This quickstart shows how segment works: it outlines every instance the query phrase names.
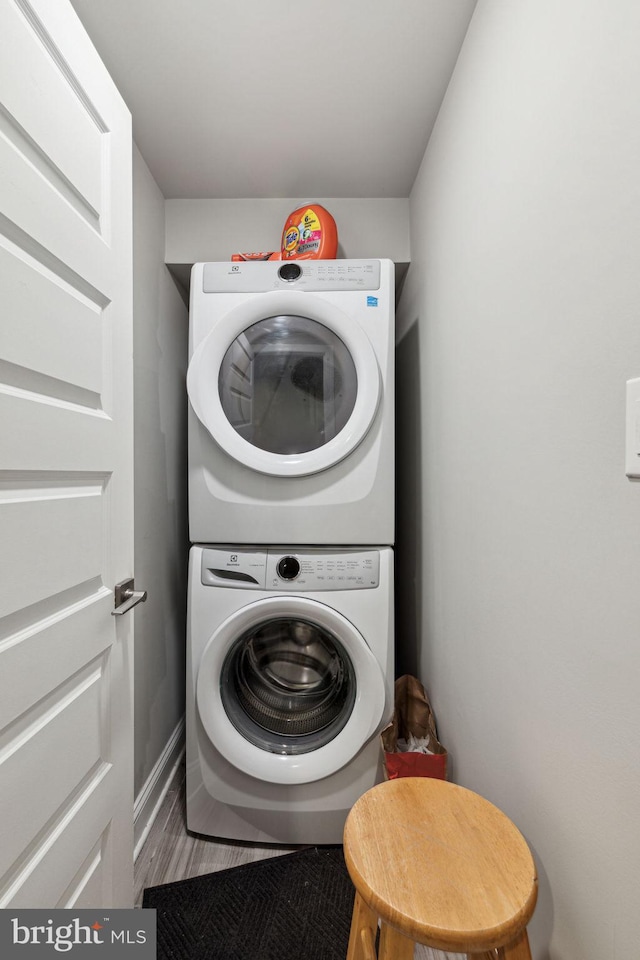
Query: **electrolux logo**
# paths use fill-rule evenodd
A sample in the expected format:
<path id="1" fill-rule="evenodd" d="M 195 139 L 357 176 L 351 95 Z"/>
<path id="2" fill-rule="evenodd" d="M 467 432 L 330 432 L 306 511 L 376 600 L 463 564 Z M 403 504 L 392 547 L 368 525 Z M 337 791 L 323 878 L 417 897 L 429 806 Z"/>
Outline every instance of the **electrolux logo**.
<path id="1" fill-rule="evenodd" d="M 156 910 L 117 909 L 98 914 L 97 910 L 71 910 L 67 909 L 41 910 L 6 910 L 0 910 L 0 958 L 20 958 L 27 960 L 71 953 L 74 960 L 83 960 L 87 957 L 96 958 L 97 951 L 103 959 L 135 955 L 136 960 L 156 960 Z"/>

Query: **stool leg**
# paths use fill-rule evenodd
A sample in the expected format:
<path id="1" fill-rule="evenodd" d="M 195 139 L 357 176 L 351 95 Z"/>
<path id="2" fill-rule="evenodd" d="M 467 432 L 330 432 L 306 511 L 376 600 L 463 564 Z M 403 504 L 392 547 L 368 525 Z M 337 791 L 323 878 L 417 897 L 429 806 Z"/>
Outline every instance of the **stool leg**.
<path id="1" fill-rule="evenodd" d="M 522 930 L 515 939 L 505 947 L 500 947 L 496 950 L 488 950 L 484 953 L 467 953 L 467 960 L 531 960 L 531 951 L 529 948 L 529 940 L 526 930 Z"/>
<path id="2" fill-rule="evenodd" d="M 347 960 L 375 960 L 375 939 L 377 931 L 378 921 L 377 914 L 367 906 L 367 905 L 356 891 L 347 955 Z"/>
<path id="3" fill-rule="evenodd" d="M 526 929 L 523 929 L 515 940 L 503 947 L 499 948 L 498 953 L 499 960 L 532 960 L 527 933 Z"/>
<path id="4" fill-rule="evenodd" d="M 414 941 L 409 939 L 399 932 L 382 922 L 378 955 L 378 960 L 413 960 L 414 948 Z"/>
<path id="5" fill-rule="evenodd" d="M 528 939 L 527 932 L 525 928 L 514 941 L 507 945 L 496 949 L 478 954 L 467 954 L 468 960 L 532 960 Z"/>

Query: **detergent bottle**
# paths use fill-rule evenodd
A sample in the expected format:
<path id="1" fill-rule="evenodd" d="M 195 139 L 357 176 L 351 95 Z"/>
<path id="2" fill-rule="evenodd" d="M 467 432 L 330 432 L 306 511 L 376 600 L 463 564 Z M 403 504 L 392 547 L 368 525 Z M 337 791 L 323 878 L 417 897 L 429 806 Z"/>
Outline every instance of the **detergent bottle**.
<path id="1" fill-rule="evenodd" d="M 330 213 L 321 205 L 313 203 L 300 207 L 291 213 L 285 224 L 282 236 L 281 252 L 282 260 L 293 259 L 301 260 L 310 259 L 336 259 L 338 242 L 336 223 Z"/>

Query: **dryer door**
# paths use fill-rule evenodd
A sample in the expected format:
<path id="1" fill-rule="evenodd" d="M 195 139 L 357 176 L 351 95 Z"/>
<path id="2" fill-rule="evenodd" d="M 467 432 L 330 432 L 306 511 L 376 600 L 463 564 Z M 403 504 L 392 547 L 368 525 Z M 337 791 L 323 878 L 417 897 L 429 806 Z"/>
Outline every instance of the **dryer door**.
<path id="1" fill-rule="evenodd" d="M 187 386 L 192 408 L 215 441 L 232 457 L 257 472 L 286 477 L 305 476 L 321 471 L 347 457 L 360 443 L 371 426 L 380 401 L 381 379 L 374 350 L 363 329 L 343 312 L 311 294 L 277 292 L 258 295 L 225 315 L 195 351 L 188 369 Z"/>
<path id="2" fill-rule="evenodd" d="M 204 651 L 196 681 L 196 698 L 199 715 L 208 737 L 220 753 L 238 769 L 261 780 L 281 784 L 303 784 L 321 779 L 344 767 L 377 732 L 384 716 L 385 692 L 383 673 L 365 640 L 352 623 L 332 608 L 304 597 L 272 597 L 251 603 L 227 619 L 210 639 Z"/>

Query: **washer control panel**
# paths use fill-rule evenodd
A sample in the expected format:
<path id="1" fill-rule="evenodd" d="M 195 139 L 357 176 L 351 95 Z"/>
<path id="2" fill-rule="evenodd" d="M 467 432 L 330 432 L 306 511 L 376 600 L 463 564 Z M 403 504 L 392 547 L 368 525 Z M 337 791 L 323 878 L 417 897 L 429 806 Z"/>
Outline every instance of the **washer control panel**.
<path id="1" fill-rule="evenodd" d="M 272 548 L 265 550 L 240 549 L 232 547 L 204 548 L 202 555 L 201 581 L 204 585 L 295 592 L 308 592 L 357 589 L 371 589 L 379 586 L 380 558 L 378 550 L 339 550 L 329 551 L 321 549 Z"/>
<path id="2" fill-rule="evenodd" d="M 266 588 L 305 591 L 375 588 L 379 583 L 379 553 L 374 550 L 335 551 L 330 553 L 321 550 L 295 552 L 280 554 L 268 550 Z"/>

